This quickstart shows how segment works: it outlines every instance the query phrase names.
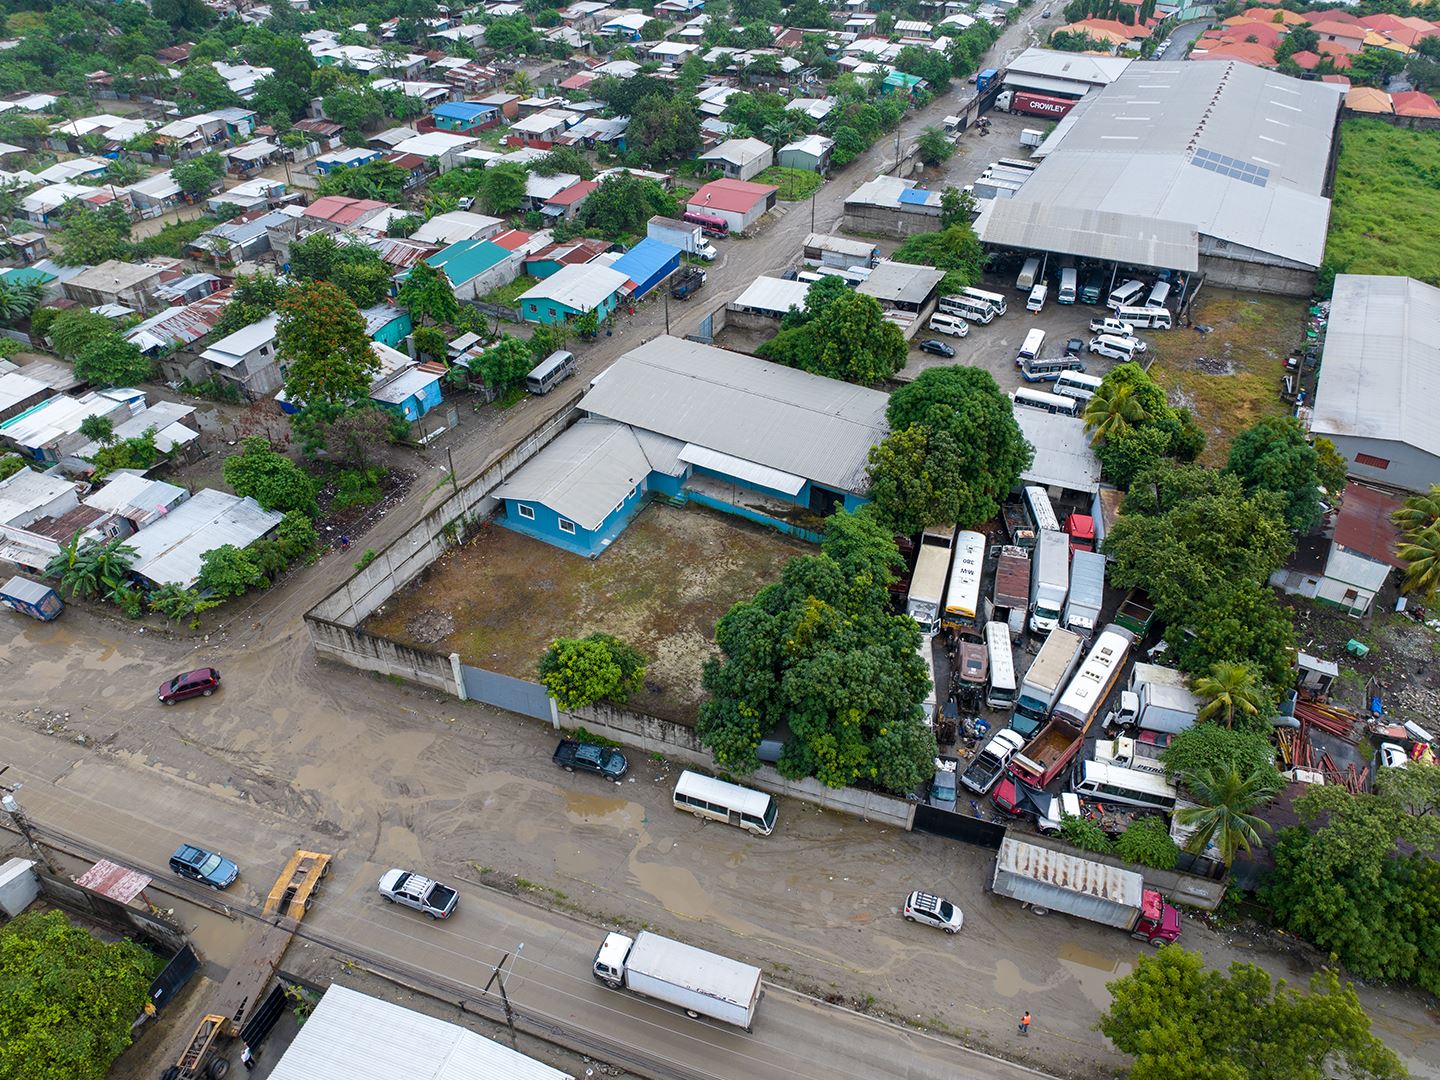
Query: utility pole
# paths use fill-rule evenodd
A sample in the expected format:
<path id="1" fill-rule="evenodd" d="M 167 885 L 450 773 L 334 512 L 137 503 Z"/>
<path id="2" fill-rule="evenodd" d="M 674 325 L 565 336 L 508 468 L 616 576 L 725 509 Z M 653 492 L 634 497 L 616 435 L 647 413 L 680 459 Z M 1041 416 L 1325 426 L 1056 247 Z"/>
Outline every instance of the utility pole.
<path id="1" fill-rule="evenodd" d="M 811 233 L 815 233 L 816 198 L 817 200 L 819 187 L 818 186 L 812 191 L 811 208 L 811 214 L 810 229 Z"/>
<path id="2" fill-rule="evenodd" d="M 452 449 L 451 445 L 448 442 L 446 448 L 447 458 L 449 465 L 450 477 L 453 491 L 455 495 L 459 495 L 458 483 L 455 472 Z"/>
<path id="3" fill-rule="evenodd" d="M 516 1048 L 517 1040 L 514 1013 L 508 998 L 505 983 L 506 974 L 504 968 L 506 963 L 510 958 L 510 954 L 506 953 L 492 970 L 492 974 L 481 993 L 488 993 L 492 985 L 498 984 L 502 1001 L 506 1022 L 509 1029 L 512 1048 Z M 523 949 L 523 943 L 519 943 L 515 955 L 518 961 L 519 954 Z"/>
<path id="4" fill-rule="evenodd" d="M 10 816 L 36 858 L 51 875 L 60 876 L 60 871 L 40 845 L 29 819 L 24 813 L 14 793 L 23 785 L 19 784 L 11 785 L 0 784 L 0 791 L 5 792 L 0 798 L 0 807 Z M 9 770 L 9 765 L 0 767 L 0 775 Z"/>

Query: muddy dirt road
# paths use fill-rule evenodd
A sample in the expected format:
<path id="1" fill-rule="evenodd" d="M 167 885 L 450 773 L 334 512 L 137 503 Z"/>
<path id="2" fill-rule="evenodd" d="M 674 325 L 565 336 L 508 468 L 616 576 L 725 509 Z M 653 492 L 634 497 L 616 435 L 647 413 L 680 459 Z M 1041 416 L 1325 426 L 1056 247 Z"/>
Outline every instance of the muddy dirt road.
<path id="1" fill-rule="evenodd" d="M 648 926 L 759 965 L 776 981 L 940 1031 L 1060 1075 L 1112 1076 L 1117 1063 L 1093 1028 L 1111 979 L 1129 969 L 1137 947 L 1127 936 L 1061 917 L 1038 919 L 982 891 L 989 860 L 981 850 L 783 803 L 776 835 L 760 839 L 675 812 L 668 803 L 674 768 L 642 757 L 622 785 L 560 772 L 549 761 L 554 736 L 535 723 L 318 662 L 304 645 L 304 635 L 214 634 L 209 641 L 181 642 L 99 619 L 73 606 L 54 624 L 0 623 L 6 708 L 0 714 L 7 760 L 37 823 L 156 870 L 182 838 L 216 846 L 242 864 L 237 900 L 256 905 L 291 848 L 310 846 L 339 855 L 331 886 L 306 925 L 339 941 L 475 984 L 498 951 L 526 942 L 517 1004 L 579 1029 L 608 1026 L 639 1047 L 680 1063 L 767 1046 L 765 1060 L 732 1059 L 713 1076 L 814 1075 L 878 1075 L 902 1061 L 913 1076 L 940 1075 L 934 1053 L 955 1066 L 954 1048 L 846 1016 L 823 1022 L 777 990 L 766 1003 L 755 1046 L 627 997 L 607 996 L 585 973 L 602 926 Z M 1440 1032 L 1418 997 L 1368 988 L 1362 993 L 1379 1031 L 1417 1075 L 1436 1075 Z M 392 865 L 410 866 L 453 881 L 464 893 L 461 917 L 440 927 L 383 905 L 373 889 L 380 872 Z M 1219 964 L 1250 957 L 1293 981 L 1305 979 L 1312 957 L 1264 955 L 1186 920 L 1186 942 Z M 906 891 L 933 888 L 962 906 L 967 926 L 956 938 L 902 922 L 896 910 Z M 166 674 L 205 663 L 221 667 L 225 683 L 217 696 L 163 708 L 154 690 Z M 1037 1019 L 1033 1036 L 1017 1046 L 1014 1017 L 1027 1008 Z M 966 1058 L 968 1076 L 1005 1076 L 1004 1067 Z"/>

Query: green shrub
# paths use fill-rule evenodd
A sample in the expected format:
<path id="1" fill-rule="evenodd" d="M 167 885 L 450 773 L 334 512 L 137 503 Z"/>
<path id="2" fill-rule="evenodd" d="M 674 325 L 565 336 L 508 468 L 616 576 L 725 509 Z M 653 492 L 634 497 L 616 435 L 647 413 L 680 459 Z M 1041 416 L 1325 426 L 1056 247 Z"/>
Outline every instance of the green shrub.
<path id="1" fill-rule="evenodd" d="M 332 501 L 332 509 L 340 510 L 356 506 L 371 505 L 383 496 L 379 485 L 386 475 L 386 470 L 380 466 L 367 469 L 343 470 L 338 474 L 335 495 Z"/>
<path id="2" fill-rule="evenodd" d="M 1174 870 L 1179 858 L 1179 848 L 1170 836 L 1164 818 L 1154 815 L 1148 815 L 1136 819 L 1117 840 L 1115 846 L 1116 853 L 1128 861 L 1160 870 Z"/>

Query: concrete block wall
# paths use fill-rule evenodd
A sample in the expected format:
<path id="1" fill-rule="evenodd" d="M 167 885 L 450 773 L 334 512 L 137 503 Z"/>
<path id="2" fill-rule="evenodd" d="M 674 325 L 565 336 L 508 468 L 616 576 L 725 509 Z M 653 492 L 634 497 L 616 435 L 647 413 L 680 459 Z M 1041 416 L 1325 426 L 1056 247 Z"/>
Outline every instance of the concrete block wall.
<path id="1" fill-rule="evenodd" d="M 412 648 L 382 637 L 364 634 L 357 629 L 314 618 L 306 619 L 317 655 L 362 670 L 395 676 L 457 696 L 461 696 L 456 680 L 455 669 L 449 657 Z"/>

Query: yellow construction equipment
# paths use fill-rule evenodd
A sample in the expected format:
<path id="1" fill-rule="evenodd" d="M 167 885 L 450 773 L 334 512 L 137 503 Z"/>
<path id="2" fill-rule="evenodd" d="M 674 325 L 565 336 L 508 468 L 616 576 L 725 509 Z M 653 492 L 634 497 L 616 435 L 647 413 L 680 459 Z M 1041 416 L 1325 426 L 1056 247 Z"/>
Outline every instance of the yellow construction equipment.
<path id="1" fill-rule="evenodd" d="M 229 1060 L 223 1057 L 208 1057 L 215 1041 L 226 1022 L 226 1017 L 210 1014 L 203 1018 L 189 1044 L 175 1064 L 165 1071 L 165 1080 L 191 1080 L 191 1078 L 206 1077 L 210 1080 L 218 1080 L 228 1072 Z"/>
<path id="2" fill-rule="evenodd" d="M 267 897 L 263 910 L 266 915 L 283 914 L 298 921 L 310 907 L 321 882 L 328 874 L 331 855 L 297 849 Z"/>

